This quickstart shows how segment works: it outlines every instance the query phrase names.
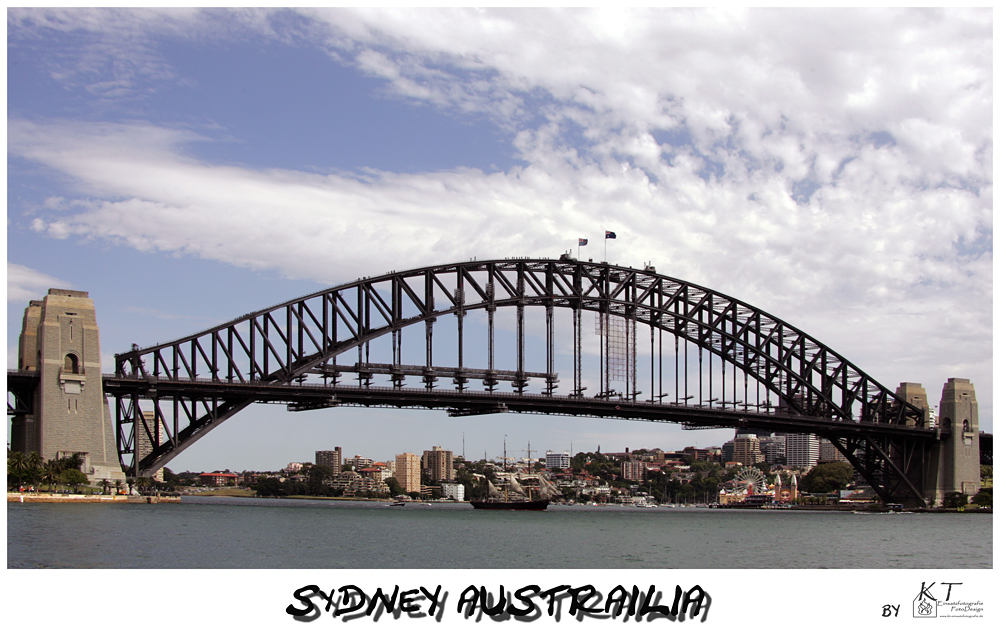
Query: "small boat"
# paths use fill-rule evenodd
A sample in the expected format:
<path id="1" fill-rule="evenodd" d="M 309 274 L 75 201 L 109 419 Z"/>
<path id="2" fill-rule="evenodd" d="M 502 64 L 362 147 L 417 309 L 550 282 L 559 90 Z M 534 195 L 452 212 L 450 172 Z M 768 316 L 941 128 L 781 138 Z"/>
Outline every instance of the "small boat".
<path id="1" fill-rule="evenodd" d="M 388 503 L 389 507 L 402 507 L 406 505 L 406 503 L 402 501 L 396 501 L 389 504 Z"/>

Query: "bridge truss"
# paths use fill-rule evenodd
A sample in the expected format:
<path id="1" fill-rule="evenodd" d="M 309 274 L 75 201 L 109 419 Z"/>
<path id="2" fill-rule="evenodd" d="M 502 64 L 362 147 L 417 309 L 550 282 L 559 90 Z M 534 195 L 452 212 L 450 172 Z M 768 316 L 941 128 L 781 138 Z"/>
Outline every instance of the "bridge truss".
<path id="1" fill-rule="evenodd" d="M 929 426 L 922 411 L 897 397 L 839 354 L 797 328 L 750 305 L 707 288 L 659 274 L 650 266 L 642 270 L 584 261 L 561 259 L 511 259 L 457 263 L 367 277 L 249 314 L 182 339 L 116 355 L 114 376 L 104 377 L 105 391 L 114 397 L 119 452 L 125 472 L 152 473 L 212 429 L 254 402 L 285 403 L 291 411 L 350 405 L 447 409 L 454 416 L 512 411 L 517 412 L 677 422 L 692 428 L 741 427 L 818 435 L 830 439 L 885 500 L 921 502 L 930 446 L 941 438 L 941 430 Z M 563 388 L 556 367 L 569 363 L 571 378 Z M 584 311 L 596 314 L 597 329 L 585 327 Z"/>

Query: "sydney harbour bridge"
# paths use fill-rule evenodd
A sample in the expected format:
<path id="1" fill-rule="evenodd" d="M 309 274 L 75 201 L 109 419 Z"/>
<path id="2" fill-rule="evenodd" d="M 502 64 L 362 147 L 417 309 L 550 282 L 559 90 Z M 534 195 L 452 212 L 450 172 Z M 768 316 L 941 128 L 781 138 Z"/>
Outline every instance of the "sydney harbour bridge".
<path id="1" fill-rule="evenodd" d="M 206 434 L 253 403 L 282 403 L 293 411 L 349 406 L 443 409 L 455 417 L 513 412 L 606 418 L 609 424 L 629 424 L 631 420 L 678 423 L 688 428 L 724 427 L 813 434 L 830 440 L 883 500 L 924 506 L 940 487 L 943 446 L 962 433 L 950 424 L 932 424 L 926 400 L 886 388 L 845 357 L 784 320 L 711 289 L 657 273 L 653 266 L 637 269 L 563 256 L 558 259 L 513 258 L 448 264 L 367 277 L 248 314 L 181 339 L 115 354 L 115 374 L 102 376 L 123 472 L 140 476 L 155 471 Z M 9 391 L 19 391 L 22 403 L 31 400 L 31 372 L 9 372 Z"/>

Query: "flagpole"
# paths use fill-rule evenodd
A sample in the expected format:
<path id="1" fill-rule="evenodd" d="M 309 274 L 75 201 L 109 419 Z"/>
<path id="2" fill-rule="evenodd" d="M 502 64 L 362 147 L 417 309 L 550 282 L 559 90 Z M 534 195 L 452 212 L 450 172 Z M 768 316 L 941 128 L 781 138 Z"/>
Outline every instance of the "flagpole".
<path id="1" fill-rule="evenodd" d="M 604 253 L 604 261 L 606 264 L 608 260 L 607 255 L 607 243 L 608 239 L 616 239 L 616 235 L 615 232 L 605 230 Z"/>

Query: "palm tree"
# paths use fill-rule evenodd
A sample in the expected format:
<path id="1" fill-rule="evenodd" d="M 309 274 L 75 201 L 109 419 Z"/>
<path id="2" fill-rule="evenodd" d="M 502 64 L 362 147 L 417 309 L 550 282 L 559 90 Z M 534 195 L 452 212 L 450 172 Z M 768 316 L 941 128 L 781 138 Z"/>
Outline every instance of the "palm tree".
<path id="1" fill-rule="evenodd" d="M 44 466 L 44 478 L 49 482 L 49 492 L 52 492 L 55 480 L 58 479 L 63 469 L 60 460 L 48 460 Z"/>
<path id="2" fill-rule="evenodd" d="M 33 486 L 37 492 L 38 486 L 38 480 L 40 475 L 41 467 L 44 461 L 40 454 L 36 451 L 31 451 L 25 458 L 25 464 Z"/>
<path id="3" fill-rule="evenodd" d="M 73 453 L 72 455 L 62 458 L 66 468 L 70 468 L 78 470 L 82 470 L 81 469 L 84 463 L 84 461 L 80 453 Z"/>
<path id="4" fill-rule="evenodd" d="M 17 481 L 17 487 L 20 488 L 21 481 L 26 467 L 26 458 L 24 454 L 19 451 L 8 451 L 8 475 L 12 475 L 16 477 Z"/>
<path id="5" fill-rule="evenodd" d="M 114 483 L 115 483 L 116 493 L 117 495 L 122 489 L 122 485 L 123 483 L 121 479 L 116 479 Z"/>
<path id="6" fill-rule="evenodd" d="M 107 493 L 110 486 L 111 485 L 109 480 L 107 479 L 102 479 L 100 483 L 102 487 L 102 494 L 106 494 Z"/>

